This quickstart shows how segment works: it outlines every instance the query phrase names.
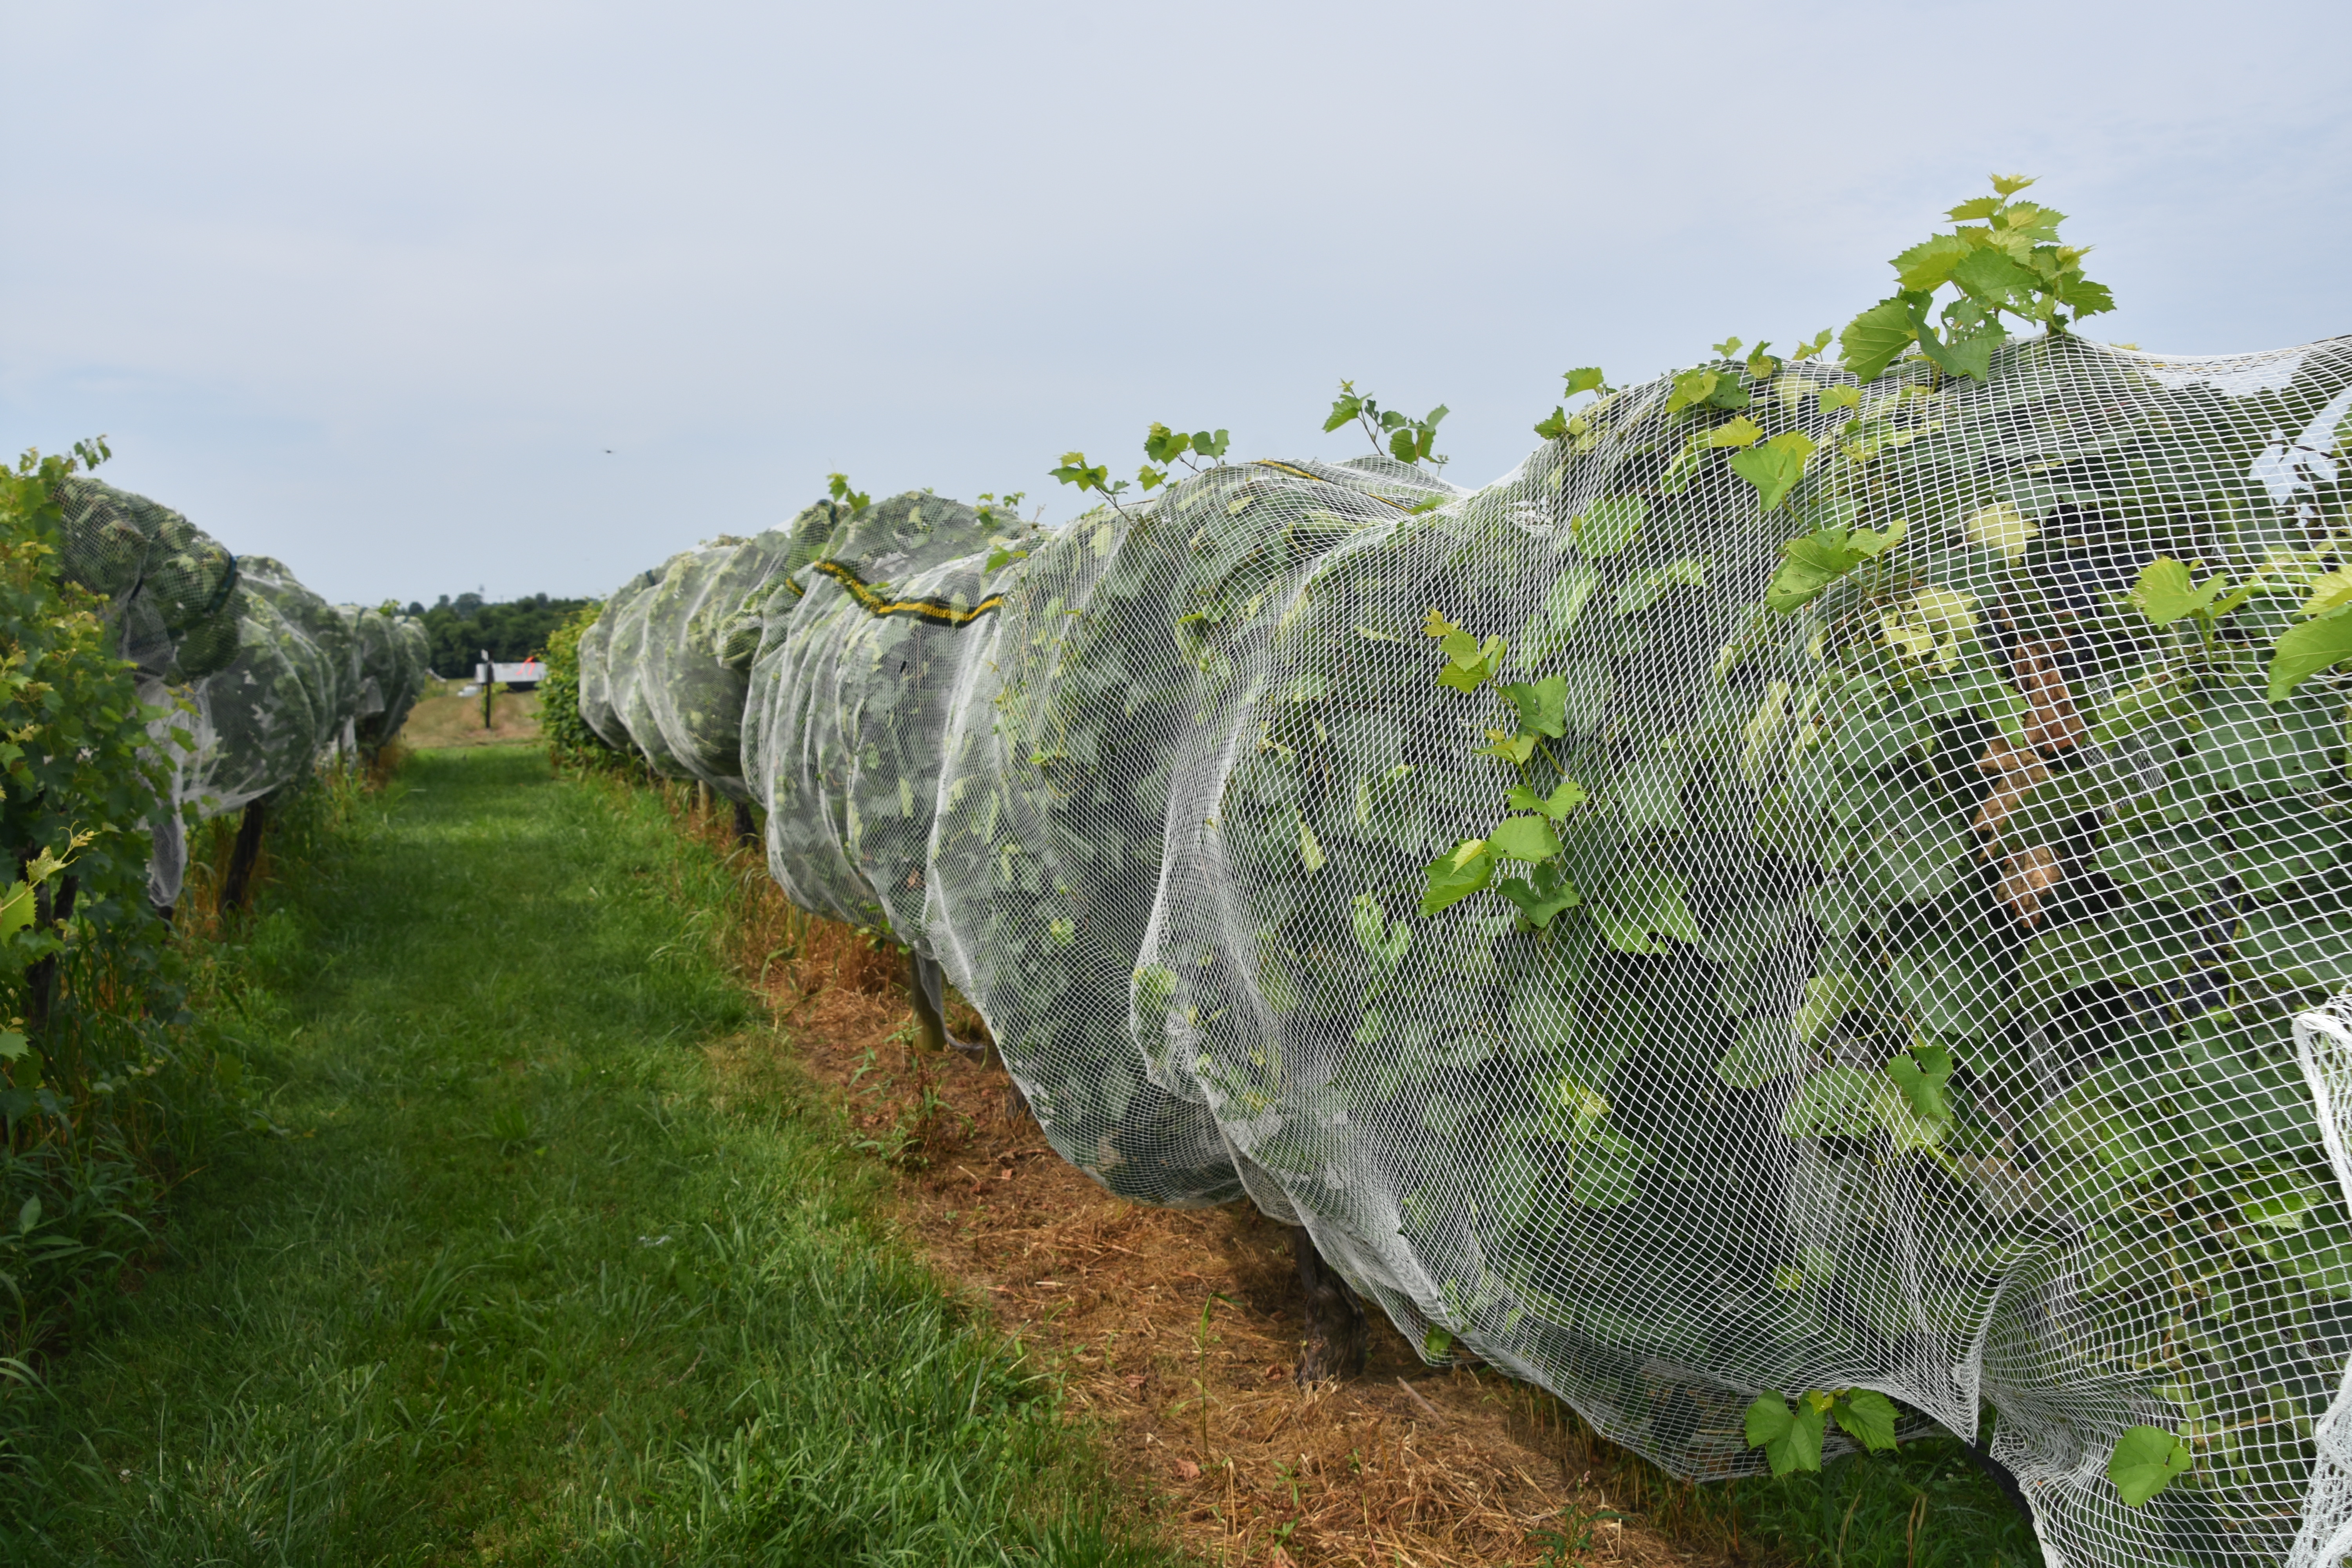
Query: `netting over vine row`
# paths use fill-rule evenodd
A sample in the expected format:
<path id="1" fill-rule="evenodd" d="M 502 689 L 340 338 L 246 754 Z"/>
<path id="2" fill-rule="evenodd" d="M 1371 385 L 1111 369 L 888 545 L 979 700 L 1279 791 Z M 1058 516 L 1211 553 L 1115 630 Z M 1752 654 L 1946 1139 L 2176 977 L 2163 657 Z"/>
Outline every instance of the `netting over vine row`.
<path id="1" fill-rule="evenodd" d="M 306 776 L 326 753 L 381 746 L 394 735 L 425 687 L 430 648 L 422 626 L 409 617 L 353 605 L 330 605 L 270 557 L 236 557 L 176 510 L 79 475 L 61 485 L 60 575 L 104 600 L 108 617 L 120 627 L 121 654 L 134 665 L 141 700 L 167 711 L 150 727 L 159 753 L 173 764 L 173 790 L 154 818 L 149 894 L 163 907 L 176 902 L 185 866 L 182 826 L 186 810 L 203 818 L 237 810 Z"/>
<path id="2" fill-rule="evenodd" d="M 2002 348 L 1981 385 L 1907 359 L 1867 387 L 1825 365 L 1706 366 L 1744 392 L 1746 426 L 1669 379 L 1608 395 L 1501 481 L 1465 492 L 1389 458 L 1219 466 L 1140 502 L 1007 545 L 981 513 L 929 494 L 808 511 L 785 530 L 684 553 L 616 594 L 581 647 L 582 711 L 606 739 L 765 806 L 771 869 L 797 903 L 892 932 L 938 961 L 981 1013 L 1055 1148 L 1116 1194 L 1164 1204 L 1251 1199 L 1317 1247 L 1433 1355 L 1449 1342 L 1559 1392 L 1606 1434 L 1692 1477 L 1754 1471 L 1741 1414 L 1759 1390 L 1875 1388 L 1965 1435 L 1995 1409 L 1994 1455 L 2020 1479 L 2053 1562 L 2336 1563 L 2352 1539 L 2352 1215 L 2341 1114 L 2347 1026 L 2317 1010 L 2352 980 L 2352 808 L 2343 672 L 2273 686 L 2279 638 L 2352 601 L 2352 523 L 2338 468 L 2352 425 L 2352 339 L 2260 356 L 2168 360 L 2060 336 Z M 2145 1508 L 2125 1506 L 2105 1467 L 2134 1426 L 2179 1435 L 2191 1468 Z M 1724 457 L 1798 434 L 1782 498 Z"/>

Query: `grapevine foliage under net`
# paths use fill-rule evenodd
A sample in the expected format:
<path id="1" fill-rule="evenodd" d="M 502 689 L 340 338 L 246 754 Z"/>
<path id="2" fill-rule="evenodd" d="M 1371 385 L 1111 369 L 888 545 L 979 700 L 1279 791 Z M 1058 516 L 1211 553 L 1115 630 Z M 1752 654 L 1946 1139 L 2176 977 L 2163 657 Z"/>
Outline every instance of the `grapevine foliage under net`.
<path id="1" fill-rule="evenodd" d="M 184 814 L 206 817 L 236 810 L 305 778 L 323 754 L 359 746 L 378 748 L 393 738 L 424 689 L 429 650 L 422 627 L 408 617 L 353 605 L 331 606 L 269 557 L 236 557 L 177 510 L 77 474 L 58 486 L 61 576 L 103 599 L 122 656 L 136 668 L 140 698 L 162 712 L 149 728 L 159 753 L 173 766 L 173 790 L 153 818 L 149 894 L 161 906 L 176 902 L 184 868 Z"/>
<path id="2" fill-rule="evenodd" d="M 2336 1561 L 2351 1535 L 2352 1226 L 2339 1108 L 2346 1037 L 2308 1021 L 2352 978 L 2352 786 L 2346 776 L 2352 532 L 2338 470 L 2352 427 L 2352 340 L 2233 359 L 2168 360 L 2059 335 L 1998 348 L 1980 384 L 1908 358 L 1866 386 L 1825 365 L 1725 361 L 1601 398 L 1500 482 L 1465 493 L 1391 459 L 1223 466 L 1008 548 L 981 513 L 926 494 L 805 512 L 754 571 L 709 546 L 622 590 L 581 647 L 582 711 L 606 739 L 765 805 L 771 868 L 793 900 L 933 955 L 982 1014 L 1055 1148 L 1117 1194 L 1167 1204 L 1251 1199 L 1292 1224 L 1433 1355 L 1454 1344 L 1560 1393 L 1602 1431 L 1683 1474 L 1719 1478 L 1761 1468 L 1743 1416 L 1761 1391 L 1875 1389 L 1966 1435 L 1994 1407 L 1994 1456 L 2020 1479 L 2046 1547 L 2076 1563 Z M 2188 1469 L 2140 1507 L 2110 1477 L 2136 1426 L 2178 1438 Z M 717 626 L 761 627 L 736 733 L 700 658 Z M 675 722 L 646 684 L 678 683 Z"/>

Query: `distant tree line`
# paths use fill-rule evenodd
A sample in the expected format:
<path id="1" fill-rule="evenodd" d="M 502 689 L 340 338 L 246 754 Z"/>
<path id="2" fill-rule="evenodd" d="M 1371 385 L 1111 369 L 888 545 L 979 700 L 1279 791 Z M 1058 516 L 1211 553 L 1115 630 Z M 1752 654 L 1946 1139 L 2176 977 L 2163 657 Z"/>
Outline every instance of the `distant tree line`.
<path id="1" fill-rule="evenodd" d="M 517 662 L 545 652 L 551 634 L 567 617 L 590 601 L 578 598 L 552 598 L 543 593 L 506 602 L 487 602 L 479 594 L 468 592 L 453 598 L 444 594 L 432 607 L 412 602 L 404 612 L 422 622 L 431 641 L 433 671 L 443 677 L 468 677 L 486 648 L 498 662 Z"/>

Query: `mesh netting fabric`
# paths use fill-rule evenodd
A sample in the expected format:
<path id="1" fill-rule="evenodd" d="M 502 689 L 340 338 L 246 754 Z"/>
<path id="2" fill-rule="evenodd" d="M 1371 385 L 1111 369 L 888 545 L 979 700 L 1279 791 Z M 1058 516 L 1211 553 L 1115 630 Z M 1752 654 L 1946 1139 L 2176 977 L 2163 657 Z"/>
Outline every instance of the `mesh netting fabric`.
<path id="1" fill-rule="evenodd" d="M 176 736 L 187 733 L 186 685 L 226 666 L 236 654 L 236 624 L 226 604 L 237 582 L 237 562 L 226 548 L 175 510 L 84 475 L 65 478 L 54 493 L 61 511 L 58 564 L 60 577 L 103 598 L 121 654 L 133 667 L 137 698 L 164 713 L 148 726 L 157 752 L 178 765 L 186 756 Z M 150 896 L 160 906 L 176 901 L 186 862 L 184 830 L 175 800 L 166 800 L 151 817 Z"/>
<path id="2" fill-rule="evenodd" d="M 785 570 L 793 553 L 792 530 L 776 528 L 745 541 L 722 536 L 673 563 L 646 598 L 646 637 L 639 685 L 665 750 L 687 773 L 732 800 L 749 802 L 752 796 L 740 750 L 752 652 L 756 652 L 757 622 L 751 624 L 752 645 L 744 647 L 743 609 Z"/>
<path id="3" fill-rule="evenodd" d="M 1003 602 L 971 647 L 962 690 L 946 721 L 927 931 L 949 975 L 988 1021 L 1002 1058 L 1055 1149 L 1117 1194 L 1159 1203 L 1210 1204 L 1241 1195 L 1243 1178 L 1223 1131 L 1181 1062 L 1172 1073 L 1159 1049 L 1159 995 L 1134 988 L 1168 835 L 1171 772 L 1232 689 L 1229 649 L 1275 603 L 1283 579 L 1355 532 L 1451 490 L 1397 465 L 1375 458 L 1355 466 L 1261 464 L 1212 470 L 1147 510 L 1094 512 L 1034 549 L 997 591 Z"/>
<path id="4" fill-rule="evenodd" d="M 2305 1501 L 2303 1523 L 2288 1560 L 2296 1568 L 2334 1568 L 2352 1553 L 2352 1365 L 2348 1365 L 2333 1401 L 2314 1426 L 2315 1470 Z M 2352 1205 L 2352 991 L 2347 991 L 2295 1020 L 2296 1058 L 2314 1097 L 2323 1144 L 2343 1200 Z"/>
<path id="5" fill-rule="evenodd" d="M 1673 378 L 1608 395 L 1501 481 L 1466 494 L 1386 459 L 1219 467 L 1123 510 L 1097 510 L 990 572 L 975 514 L 925 496 L 856 513 L 833 555 L 767 595 L 741 748 L 780 883 L 812 910 L 888 929 L 939 961 L 983 1016 L 1055 1148 L 1116 1193 L 1164 1204 L 1252 1197 L 1316 1245 L 1419 1343 L 1458 1345 L 1559 1393 L 1609 1436 L 1690 1477 L 1753 1473 L 1742 1412 L 1759 1390 L 1875 1388 L 1968 1435 L 1985 1404 L 2053 1561 L 2334 1563 L 2352 1525 L 2352 1204 L 2336 1122 L 2347 1052 L 2325 1000 L 2352 978 L 2352 811 L 2344 673 L 2268 700 L 2269 653 L 2352 534 L 2337 475 L 2352 397 L 2352 340 L 2268 355 L 2168 360 L 2058 336 L 2003 349 L 1987 383 L 1941 381 L 1916 358 L 1870 384 L 1803 363 L 1754 384 L 1743 417 L 1820 448 L 1779 510 L 1726 467 L 1726 411 L 1675 405 Z M 1589 793 L 1557 826 L 1574 904 L 1540 930 L 1494 889 L 1424 914 L 1431 864 L 1567 778 Z M 1766 606 L 1786 541 L 1903 524 L 1895 544 L 1800 605 Z M 2143 1509 L 2125 1507 L 2105 1468 L 2120 1434 L 2141 1423 L 2179 1435 L 2193 1467 Z M 2157 623 L 2130 595 L 2159 556 L 2250 587 L 2216 617 Z M 1439 687 L 1429 612 L 1486 638 L 1527 699 Z M 641 645 L 620 595 L 600 655 L 617 690 Z M 1517 774 L 1495 751 L 1549 701 L 1543 742 Z"/>
<path id="6" fill-rule="evenodd" d="M 163 711 L 149 727 L 158 752 L 173 763 L 173 787 L 151 822 L 150 897 L 162 908 L 176 903 L 184 874 L 184 809 L 205 816 L 236 809 L 305 775 L 322 752 L 347 742 L 376 747 L 392 738 L 422 692 L 430 647 L 421 625 L 353 605 L 330 606 L 269 557 L 237 558 L 179 511 L 83 475 L 59 482 L 59 575 L 104 599 L 142 701 Z"/>
<path id="7" fill-rule="evenodd" d="M 615 673 L 626 667 L 622 648 L 614 644 L 615 630 L 629 619 L 629 603 L 653 587 L 659 578 L 656 572 L 639 573 L 608 596 L 596 618 L 582 634 L 577 647 L 580 711 L 583 720 L 600 739 L 616 750 L 628 750 L 632 741 L 614 702 Z"/>
<path id="8" fill-rule="evenodd" d="M 611 595 L 579 641 L 580 712 L 592 730 L 615 749 L 636 751 L 659 773 L 698 780 L 730 798 L 749 803 L 759 794 L 742 763 L 742 738 L 751 668 L 764 637 L 778 636 L 804 591 L 796 575 L 802 566 L 836 552 L 850 521 L 847 510 L 829 500 L 806 508 L 790 522 L 744 541 L 723 535 L 634 578 Z"/>
<path id="9" fill-rule="evenodd" d="M 671 556 L 661 567 L 644 575 L 644 590 L 615 596 L 598 624 L 610 620 L 611 629 L 603 651 L 608 669 L 610 721 L 616 727 L 618 744 L 635 749 L 656 773 L 673 778 L 691 777 L 661 728 L 655 706 L 654 678 L 661 645 L 652 624 L 663 584 L 674 575 L 698 575 L 707 569 L 703 558 L 729 548 L 699 547 Z"/>
<path id="10" fill-rule="evenodd" d="M 308 775 L 321 754 L 337 746 L 357 710 L 362 682 L 358 637 L 352 625 L 271 557 L 247 556 L 229 604 L 240 634 L 237 655 L 227 667 L 198 682 L 194 689 L 195 753 L 183 770 L 177 794 L 205 817 L 235 811 Z"/>
<path id="11" fill-rule="evenodd" d="M 824 557 L 797 570 L 769 608 L 768 627 L 751 667 L 742 752 L 747 771 L 761 784 L 770 871 L 794 903 L 856 925 L 886 928 L 930 957 L 922 915 L 944 690 L 961 666 L 962 634 L 980 615 L 979 569 L 990 528 L 972 509 L 919 491 L 869 506 L 831 540 Z"/>
<path id="12" fill-rule="evenodd" d="M 421 622 L 404 615 L 387 615 L 374 608 L 344 607 L 355 611 L 354 630 L 358 645 L 362 682 L 353 710 L 357 744 L 373 752 L 395 736 L 416 702 L 424 694 L 430 666 L 430 639 Z"/>
<path id="13" fill-rule="evenodd" d="M 59 563 L 61 576 L 107 599 L 122 633 L 122 652 L 147 676 L 173 684 L 192 681 L 225 666 L 236 653 L 234 621 L 223 612 L 237 577 L 237 561 L 225 547 L 174 510 L 85 476 L 65 478 L 55 493 L 63 513 Z"/>
<path id="14" fill-rule="evenodd" d="M 1874 1386 L 1970 1433 L 1980 1396 L 2001 1411 L 1994 1454 L 2021 1478 L 2049 1545 L 2087 1562 L 2284 1548 L 2310 1467 L 2307 1433 L 2346 1363 L 2346 1233 L 2294 1063 L 2289 1021 L 2299 998 L 2347 973 L 2342 682 L 2328 677 L 2276 709 L 2263 701 L 2264 657 L 2305 586 L 2281 575 L 2223 647 L 2186 651 L 2118 596 L 2158 553 L 2250 574 L 2328 537 L 2310 483 L 2270 483 L 2297 447 L 2329 448 L 2352 363 L 2340 344 L 2264 364 L 2164 365 L 2063 339 L 2014 353 L 1990 384 L 1930 386 L 1920 365 L 1874 384 L 1857 415 L 1827 424 L 1801 368 L 1748 411 L 1769 432 L 1799 426 L 1832 448 L 1785 521 L 1691 443 L 1709 420 L 1665 412 L 1669 383 L 1626 394 L 1496 487 L 1343 546 L 1308 572 L 1245 658 L 1248 689 L 1181 786 L 1139 994 L 1166 990 L 1167 1041 L 1235 1141 L 1382 1296 L 1566 1394 L 1611 1435 L 1690 1475 L 1749 1469 L 1740 1412 L 1754 1390 Z M 1495 763 L 1471 755 L 1498 715 L 1432 685 L 1418 622 L 1429 607 L 1510 641 L 1515 677 L 1566 676 L 1560 767 L 1593 795 L 1561 832 L 1583 917 L 1536 937 L 1493 895 L 1413 921 L 1413 868 L 1494 822 Z M 1909 523 L 1885 563 L 1786 618 L 1759 607 L 1785 538 L 1813 523 Z M 2140 1421 L 2179 1430 L 2199 1454 L 2195 1485 L 2128 1510 L 2103 1473 L 2116 1434 Z M 1916 1041 L 1947 1045 L 1958 1064 L 1948 1129 L 1918 1117 L 1881 1066 Z"/>

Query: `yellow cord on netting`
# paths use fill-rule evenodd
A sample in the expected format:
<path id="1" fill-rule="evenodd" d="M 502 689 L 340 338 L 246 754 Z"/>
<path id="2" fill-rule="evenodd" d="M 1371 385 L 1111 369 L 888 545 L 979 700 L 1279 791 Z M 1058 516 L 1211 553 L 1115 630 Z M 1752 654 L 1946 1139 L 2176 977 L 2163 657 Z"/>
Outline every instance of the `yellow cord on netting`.
<path id="1" fill-rule="evenodd" d="M 867 612 L 877 616 L 908 616 L 942 626 L 961 626 L 1001 607 L 1005 595 L 996 594 L 970 606 L 961 606 L 950 601 L 937 599 L 889 599 L 877 593 L 847 567 L 832 561 L 813 562 L 811 569 L 834 578 Z M 794 584 L 795 593 L 805 592 Z"/>

